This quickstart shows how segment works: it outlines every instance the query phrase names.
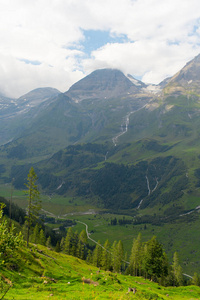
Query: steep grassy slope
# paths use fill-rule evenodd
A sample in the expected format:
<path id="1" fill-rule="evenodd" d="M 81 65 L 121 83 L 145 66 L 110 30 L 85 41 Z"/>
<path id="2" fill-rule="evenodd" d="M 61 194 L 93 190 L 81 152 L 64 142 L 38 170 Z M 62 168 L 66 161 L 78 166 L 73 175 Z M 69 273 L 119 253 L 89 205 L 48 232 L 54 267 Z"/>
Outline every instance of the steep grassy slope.
<path id="1" fill-rule="evenodd" d="M 171 299 L 175 300 L 190 299 L 199 299 L 200 295 L 200 288 L 193 286 L 174 288 L 175 287 L 164 288 L 155 283 L 136 277 L 127 276 L 100 270 L 76 258 L 62 254 L 54 252 L 42 246 L 32 245 L 30 249 L 23 249 L 18 252 L 18 263 L 12 271 L 4 268 L 0 269 L 0 274 L 3 285 L 0 292 L 1 297 L 9 286 L 11 287 L 6 294 L 4 299 L 27 299 L 25 300 L 34 299 L 42 300 L 51 298 L 52 299 L 120 299 Z M 136 293 L 128 292 L 128 287 L 136 288 Z"/>

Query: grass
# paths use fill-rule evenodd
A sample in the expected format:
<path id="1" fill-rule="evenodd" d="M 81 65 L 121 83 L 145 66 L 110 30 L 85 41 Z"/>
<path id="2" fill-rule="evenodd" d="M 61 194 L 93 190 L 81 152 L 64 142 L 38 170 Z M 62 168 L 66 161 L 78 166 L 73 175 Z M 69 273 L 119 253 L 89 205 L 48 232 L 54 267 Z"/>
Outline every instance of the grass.
<path id="1" fill-rule="evenodd" d="M 195 286 L 179 287 L 180 288 L 168 287 L 166 288 L 154 283 L 139 277 L 126 276 L 121 274 L 112 273 L 108 271 L 100 270 L 79 259 L 66 255 L 58 253 L 39 245 L 31 245 L 30 249 L 23 248 L 19 253 L 19 257 L 18 270 L 12 271 L 5 268 L 0 270 L 1 277 L 3 277 L 5 282 L 12 282 L 12 286 L 6 295 L 4 299 L 26 300 L 33 299 L 43 300 L 48 299 L 73 299 L 71 300 L 80 299 L 117 299 L 167 299 L 179 300 L 184 299 L 200 299 L 200 288 Z M 128 287 L 136 288 L 136 293 L 128 292 Z M 1 297 L 3 291 L 0 292 Z"/>
<path id="2" fill-rule="evenodd" d="M 174 252 L 177 251 L 179 255 L 181 265 L 184 272 L 190 275 L 194 275 L 194 272 L 200 273 L 200 263 L 199 259 L 200 255 L 199 240 L 198 234 L 200 222 L 199 214 L 194 213 L 195 218 L 191 220 L 187 217 L 179 217 L 171 223 L 166 223 L 159 226 L 148 224 L 142 224 L 136 225 L 130 224 L 121 226 L 119 225 L 113 226 L 109 225 L 112 218 L 122 219 L 123 217 L 132 219 L 133 217 L 122 215 L 117 215 L 108 213 L 100 214 L 98 213 L 99 209 L 84 202 L 81 204 L 81 199 L 74 199 L 72 204 L 68 201 L 72 198 L 53 195 L 50 200 L 47 195 L 41 195 L 42 203 L 42 208 L 46 211 L 53 213 L 56 216 L 63 216 L 67 219 L 78 220 L 87 224 L 90 232 L 92 231 L 91 237 L 103 245 L 108 238 L 111 245 L 115 240 L 117 241 L 121 240 L 124 246 L 124 250 L 129 257 L 134 237 L 135 239 L 140 232 L 144 242 L 150 239 L 153 235 L 157 236 L 158 241 L 162 243 L 170 262 Z M 188 202 L 188 194 L 185 194 L 181 200 L 186 209 L 193 209 L 199 205 L 199 191 L 195 189 L 189 196 L 191 200 Z M 13 201 L 23 208 L 27 207 L 27 202 L 26 197 L 22 191 L 13 190 Z M 2 195 L 9 199 L 10 195 L 10 185 L 0 185 L 1 196 Z M 141 214 L 153 215 L 155 211 L 155 207 L 153 208 L 148 208 L 143 211 L 137 211 Z M 81 232 L 86 227 L 82 224 L 78 223 L 73 227 L 73 231 Z M 162 206 L 156 208 L 156 212 L 158 212 L 165 217 L 165 212 Z M 53 227 L 58 227 L 56 223 Z"/>

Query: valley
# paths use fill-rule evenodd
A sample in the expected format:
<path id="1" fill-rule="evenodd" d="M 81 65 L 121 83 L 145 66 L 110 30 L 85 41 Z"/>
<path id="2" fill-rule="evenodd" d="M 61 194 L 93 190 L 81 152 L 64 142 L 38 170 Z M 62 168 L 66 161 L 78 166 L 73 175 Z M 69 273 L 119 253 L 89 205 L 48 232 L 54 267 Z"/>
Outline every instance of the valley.
<path id="1" fill-rule="evenodd" d="M 77 221 L 73 228 L 79 232 L 84 228 L 82 222 L 88 225 L 89 231 L 93 232 L 91 238 L 104 244 L 107 238 L 112 242 L 117 239 L 121 239 L 129 255 L 133 239 L 141 232 L 144 242 L 155 234 L 164 247 L 171 260 L 175 250 L 179 253 L 182 268 L 186 274 L 200 273 L 199 238 L 197 234 L 200 222 L 199 216 L 200 198 L 200 105 L 198 85 L 199 81 L 197 69 L 200 68 L 200 56 L 197 57 L 173 77 L 165 82 L 152 88 L 142 82 L 124 75 L 121 71 L 112 69 L 97 70 L 76 83 L 65 94 L 50 88 L 37 89 L 17 99 L 1 98 L 0 123 L 0 196 L 9 199 L 12 182 L 14 191 L 12 200 L 24 209 L 27 204 L 22 192 L 30 167 L 33 166 L 38 177 L 38 182 L 42 197 L 42 205 L 43 213 Z M 113 226 L 110 221 L 114 219 L 126 218 L 131 220 L 131 224 Z"/>

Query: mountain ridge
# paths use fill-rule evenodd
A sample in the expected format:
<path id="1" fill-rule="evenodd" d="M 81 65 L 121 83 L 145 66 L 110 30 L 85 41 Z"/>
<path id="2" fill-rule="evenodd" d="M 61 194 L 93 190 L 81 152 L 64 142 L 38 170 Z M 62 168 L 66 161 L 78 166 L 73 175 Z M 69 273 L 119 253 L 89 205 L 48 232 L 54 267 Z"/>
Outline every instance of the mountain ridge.
<path id="1" fill-rule="evenodd" d="M 97 99 L 101 98 L 108 99 L 110 98 L 124 96 L 128 94 L 135 94 L 140 92 L 141 88 L 146 86 L 145 84 L 135 79 L 131 75 L 131 79 L 123 74 L 120 70 L 116 69 L 100 69 L 93 72 L 76 83 L 70 87 L 70 88 L 65 94 L 72 98 L 75 102 L 79 102 L 85 99 L 94 98 L 92 99 L 98 98 Z"/>

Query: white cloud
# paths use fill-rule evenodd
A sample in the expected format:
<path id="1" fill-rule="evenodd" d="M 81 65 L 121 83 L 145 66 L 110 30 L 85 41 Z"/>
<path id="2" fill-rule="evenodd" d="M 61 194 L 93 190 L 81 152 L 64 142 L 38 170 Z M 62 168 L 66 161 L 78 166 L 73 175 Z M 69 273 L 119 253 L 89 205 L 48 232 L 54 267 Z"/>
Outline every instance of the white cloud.
<path id="1" fill-rule="evenodd" d="M 126 73 L 130 73 L 134 76 L 143 78 L 144 81 L 149 81 L 156 83 L 178 71 L 185 63 L 199 53 L 200 37 L 200 0 L 170 0 L 166 1 L 154 0 L 44 0 L 12 0 L 8 1 L 0 0 L 0 91 L 13 96 L 19 96 L 34 88 L 42 86 L 51 86 L 65 91 L 76 81 L 95 69 L 105 67 L 119 68 Z M 82 29 L 87 30 L 93 29 L 110 31 L 110 35 L 125 35 L 129 38 L 130 42 L 110 44 L 105 45 L 93 52 L 90 59 L 85 56 L 81 44 L 84 38 Z M 36 61 L 42 63 L 39 65 L 26 64 L 23 60 Z M 71 45 L 77 45 L 77 50 L 72 50 Z"/>
<path id="2" fill-rule="evenodd" d="M 174 75 L 178 71 L 185 65 L 185 63 L 195 56 L 199 51 L 198 47 L 193 47 L 193 45 L 182 43 L 178 45 L 174 44 L 170 45 L 165 42 L 159 42 L 152 40 L 146 40 L 133 43 L 117 44 L 108 44 L 100 49 L 92 53 L 93 57 L 84 61 L 84 69 L 91 73 L 94 69 L 112 67 L 113 68 L 117 68 L 121 70 L 126 74 L 131 74 L 137 78 L 141 78 L 143 82 L 153 83 L 157 84 L 167 77 Z"/>

